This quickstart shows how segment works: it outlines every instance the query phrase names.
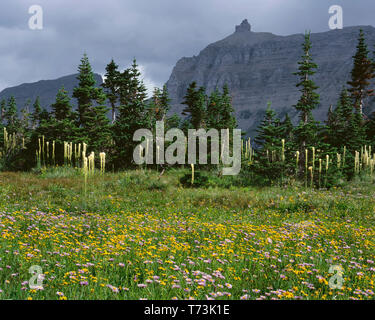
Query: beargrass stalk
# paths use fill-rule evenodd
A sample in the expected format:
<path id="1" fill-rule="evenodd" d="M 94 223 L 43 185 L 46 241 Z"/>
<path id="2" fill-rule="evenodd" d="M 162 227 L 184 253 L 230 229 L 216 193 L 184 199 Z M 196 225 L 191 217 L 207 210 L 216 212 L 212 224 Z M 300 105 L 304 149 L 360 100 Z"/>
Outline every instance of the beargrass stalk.
<path id="1" fill-rule="evenodd" d="M 322 159 L 319 159 L 319 190 L 321 187 L 321 179 L 322 165 Z"/>
<path id="2" fill-rule="evenodd" d="M 337 153 L 336 155 L 337 159 L 337 168 L 340 169 L 341 167 L 341 154 Z"/>
<path id="3" fill-rule="evenodd" d="M 313 173 L 314 175 L 313 171 L 313 167 L 311 165 L 308 169 L 310 173 L 310 186 L 312 189 L 313 185 Z"/>
<path id="4" fill-rule="evenodd" d="M 49 165 L 49 141 L 47 141 L 46 144 L 46 157 L 47 165 Z"/>
<path id="5" fill-rule="evenodd" d="M 56 165 L 55 160 L 55 140 L 53 140 L 52 145 L 52 157 L 54 167 Z"/>
<path id="6" fill-rule="evenodd" d="M 106 173 L 105 172 L 105 168 L 106 154 L 103 152 L 102 151 L 99 155 L 100 157 L 101 173 L 102 174 Z"/>
<path id="7" fill-rule="evenodd" d="M 312 147 L 312 167 L 314 171 L 315 169 L 315 147 Z"/>
<path id="8" fill-rule="evenodd" d="M 296 151 L 296 179 L 298 178 L 299 164 L 299 160 L 300 152 L 298 151 Z"/>
<path id="9" fill-rule="evenodd" d="M 192 175 L 191 184 L 192 186 L 194 183 L 194 164 L 191 164 Z"/>
<path id="10" fill-rule="evenodd" d="M 308 168 L 308 149 L 305 149 L 305 188 L 307 188 L 307 184 Z"/>
<path id="11" fill-rule="evenodd" d="M 325 175 L 325 188 L 327 185 L 328 172 L 329 166 L 329 155 L 326 155 L 326 160 Z"/>

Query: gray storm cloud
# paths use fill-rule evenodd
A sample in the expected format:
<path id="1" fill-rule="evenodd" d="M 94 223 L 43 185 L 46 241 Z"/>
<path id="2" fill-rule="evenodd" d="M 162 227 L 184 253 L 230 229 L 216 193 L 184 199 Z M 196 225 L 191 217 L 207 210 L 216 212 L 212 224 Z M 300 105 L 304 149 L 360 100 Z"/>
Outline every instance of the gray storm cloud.
<path id="1" fill-rule="evenodd" d="M 283 35 L 303 32 L 308 29 L 314 32 L 328 31 L 328 7 L 335 4 L 340 5 L 344 8 L 344 26 L 373 24 L 374 0 L 353 0 L 234 0 L 230 1 L 218 0 L 178 0 L 136 0 L 109 0 L 105 1 L 85 0 L 0 0 L 0 90 L 6 87 L 44 79 L 51 79 L 76 72 L 83 51 L 87 53 L 95 71 L 103 74 L 106 65 L 112 57 L 123 68 L 128 66 L 135 56 L 142 68 L 146 83 L 149 87 L 160 86 L 167 81 L 175 63 L 180 57 L 196 55 L 208 44 L 221 39 L 233 32 L 236 24 L 247 18 L 252 25 L 253 31 L 270 32 Z M 29 6 L 39 4 L 44 10 L 44 30 L 32 30 L 28 28 Z"/>

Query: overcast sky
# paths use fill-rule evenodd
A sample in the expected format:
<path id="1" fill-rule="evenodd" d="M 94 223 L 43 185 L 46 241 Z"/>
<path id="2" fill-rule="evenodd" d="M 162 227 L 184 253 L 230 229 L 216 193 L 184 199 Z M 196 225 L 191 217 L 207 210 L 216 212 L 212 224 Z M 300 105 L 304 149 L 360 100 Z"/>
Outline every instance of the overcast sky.
<path id="1" fill-rule="evenodd" d="M 221 39 L 234 32 L 235 25 L 247 18 L 254 31 L 270 32 L 281 35 L 301 33 L 308 29 L 314 32 L 328 31 L 329 9 L 330 5 L 342 5 L 344 14 L 344 26 L 363 25 L 375 25 L 375 0 L 221 0 L 107 0 L 103 1 L 91 0 L 0 0 L 0 90 L 26 82 L 32 82 L 44 79 L 51 79 L 70 74 L 75 73 L 83 52 L 87 52 L 95 72 L 103 74 L 107 63 L 113 57 L 122 69 L 128 67 L 134 56 L 142 67 L 144 80 L 148 88 L 163 85 L 168 79 L 177 60 L 182 57 L 196 55 L 209 44 Z M 43 30 L 29 30 L 29 7 L 36 4 L 43 8 Z"/>

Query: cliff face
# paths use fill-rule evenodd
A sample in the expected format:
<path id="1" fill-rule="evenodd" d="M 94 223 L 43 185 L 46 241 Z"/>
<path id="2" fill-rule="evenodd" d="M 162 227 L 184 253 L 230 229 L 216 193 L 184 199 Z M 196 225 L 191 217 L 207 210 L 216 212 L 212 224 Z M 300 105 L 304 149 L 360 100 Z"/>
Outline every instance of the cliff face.
<path id="1" fill-rule="evenodd" d="M 29 99 L 31 100 L 31 104 L 30 108 L 32 109 L 32 105 L 37 97 L 38 95 L 40 98 L 41 106 L 47 108 L 47 110 L 50 110 L 50 106 L 55 102 L 56 95 L 59 89 L 63 86 L 67 90 L 70 97 L 72 96 L 74 87 L 78 86 L 77 74 L 62 77 L 57 79 L 51 80 L 43 80 L 36 82 L 32 83 L 28 83 L 22 84 L 18 86 L 7 88 L 0 92 L 0 100 L 4 99 L 8 99 L 13 95 L 16 99 L 17 105 L 19 110 L 23 108 Z M 99 86 L 103 83 L 102 78 L 99 74 L 94 74 L 97 86 Z M 72 99 L 71 103 L 74 107 L 76 104 L 76 99 Z"/>
<path id="2" fill-rule="evenodd" d="M 180 59 L 174 68 L 167 85 L 172 101 L 171 113 L 180 113 L 184 107 L 181 103 L 190 82 L 196 81 L 198 85 L 206 87 L 208 94 L 217 87 L 221 88 L 226 82 L 231 91 L 239 127 L 253 136 L 257 125 L 262 120 L 268 101 L 272 102 L 272 106 L 282 118 L 287 111 L 294 121 L 298 121 L 298 116 L 292 106 L 296 104 L 299 98 L 299 92 L 296 86 L 298 77 L 292 74 L 297 70 L 302 51 L 303 34 L 299 34 L 287 36 L 279 36 L 269 33 L 252 32 L 249 23 L 245 19 L 234 33 L 226 38 L 210 45 L 200 52 L 198 56 Z M 319 120 L 325 120 L 330 104 L 335 105 L 342 87 L 348 81 L 352 67 L 352 57 L 355 53 L 359 29 L 363 28 L 370 50 L 373 51 L 375 42 L 375 28 L 368 26 L 361 27 L 348 27 L 344 29 L 312 34 L 312 55 L 319 68 L 314 78 L 319 87 L 318 92 L 321 96 L 320 106 L 314 112 L 314 116 Z M 375 99 L 371 99 L 365 112 L 369 113 L 375 109 Z"/>

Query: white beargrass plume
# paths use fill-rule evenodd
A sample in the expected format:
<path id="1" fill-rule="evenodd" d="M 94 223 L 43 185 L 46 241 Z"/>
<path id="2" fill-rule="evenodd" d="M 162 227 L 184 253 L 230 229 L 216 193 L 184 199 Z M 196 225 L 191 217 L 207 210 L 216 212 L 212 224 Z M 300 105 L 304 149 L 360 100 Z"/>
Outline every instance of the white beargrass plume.
<path id="1" fill-rule="evenodd" d="M 298 151 L 296 151 L 296 178 L 297 178 L 299 169 L 298 166 L 299 166 L 299 162 L 300 152 Z"/>
<path id="2" fill-rule="evenodd" d="M 281 156 L 282 162 L 285 162 L 285 139 L 282 139 L 282 154 Z"/>
<path id="3" fill-rule="evenodd" d="M 313 187 L 313 167 L 311 166 L 310 165 L 308 169 L 310 173 L 310 180 L 311 178 L 310 183 L 311 187 Z"/>
<path id="4" fill-rule="evenodd" d="M 49 141 L 47 141 L 46 144 L 46 151 L 47 165 L 49 161 Z"/>
<path id="5" fill-rule="evenodd" d="M 329 156 L 327 153 L 326 157 L 326 161 L 325 174 L 325 187 L 327 184 L 328 173 L 329 165 Z"/>
<path id="6" fill-rule="evenodd" d="M 94 159 L 95 161 L 95 156 L 94 152 L 91 152 L 91 153 L 88 158 L 89 164 L 88 163 L 89 168 L 89 172 L 90 174 L 94 174 L 95 168 L 95 164 Z"/>
<path id="7" fill-rule="evenodd" d="M 100 156 L 100 160 L 101 174 L 104 174 L 105 172 L 105 164 L 106 154 L 103 152 L 102 152 L 98 155 Z"/>
<path id="8" fill-rule="evenodd" d="M 5 149 L 8 149 L 9 148 L 8 143 L 8 133 L 6 127 L 4 127 L 4 145 Z"/>
<path id="9" fill-rule="evenodd" d="M 64 165 L 68 164 L 67 163 L 68 155 L 68 143 L 64 141 Z"/>

